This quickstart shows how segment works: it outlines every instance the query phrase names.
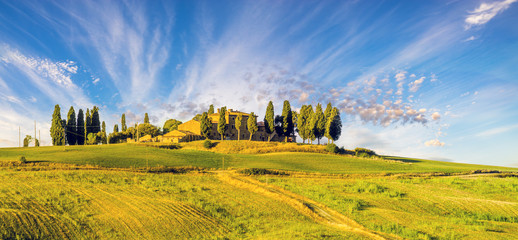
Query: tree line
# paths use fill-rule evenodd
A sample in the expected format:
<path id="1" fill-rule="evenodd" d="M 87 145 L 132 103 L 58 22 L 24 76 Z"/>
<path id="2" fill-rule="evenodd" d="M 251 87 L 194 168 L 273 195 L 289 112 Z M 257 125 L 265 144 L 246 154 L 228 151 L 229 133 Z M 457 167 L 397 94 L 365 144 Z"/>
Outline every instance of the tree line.
<path id="1" fill-rule="evenodd" d="M 100 143 L 107 144 L 106 127 L 105 121 L 100 122 L 99 108 L 95 105 L 91 110 L 87 108 L 86 115 L 85 117 L 83 110 L 79 109 L 77 116 L 77 119 L 73 106 L 70 107 L 66 119 L 61 119 L 61 110 L 59 104 L 56 104 L 53 112 L 50 132 L 52 140 L 52 144 L 56 146 L 63 145 L 75 145 L 96 144 Z"/>

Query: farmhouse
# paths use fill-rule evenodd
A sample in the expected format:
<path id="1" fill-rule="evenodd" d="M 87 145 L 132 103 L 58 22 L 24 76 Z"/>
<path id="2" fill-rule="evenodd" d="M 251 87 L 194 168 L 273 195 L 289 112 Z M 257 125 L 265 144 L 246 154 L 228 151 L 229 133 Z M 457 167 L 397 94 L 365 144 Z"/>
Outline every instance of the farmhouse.
<path id="1" fill-rule="evenodd" d="M 250 134 L 248 131 L 247 123 L 250 113 L 239 112 L 229 108 L 225 113 L 225 116 L 227 128 L 224 135 L 224 139 L 229 140 L 238 140 L 238 135 L 240 140 L 246 140 L 250 139 Z M 185 142 L 199 140 L 204 138 L 201 133 L 201 123 L 197 120 L 191 120 L 179 125 L 177 129 L 164 135 L 162 141 L 165 142 L 174 142 L 172 143 Z M 217 126 L 219 121 L 219 115 L 220 109 L 218 109 L 216 113 L 208 115 L 212 123 L 212 129 L 209 134 L 209 139 L 219 140 L 221 137 L 217 130 Z M 264 122 L 258 122 L 258 131 L 252 136 L 252 140 L 257 141 L 268 141 L 268 135 L 265 130 Z M 237 129 L 235 124 L 236 118 L 239 114 L 243 115 L 240 131 Z M 277 135 L 273 132 L 271 141 L 284 141 L 284 138 Z M 295 137 L 294 135 L 289 138 L 289 141 L 295 141 Z"/>

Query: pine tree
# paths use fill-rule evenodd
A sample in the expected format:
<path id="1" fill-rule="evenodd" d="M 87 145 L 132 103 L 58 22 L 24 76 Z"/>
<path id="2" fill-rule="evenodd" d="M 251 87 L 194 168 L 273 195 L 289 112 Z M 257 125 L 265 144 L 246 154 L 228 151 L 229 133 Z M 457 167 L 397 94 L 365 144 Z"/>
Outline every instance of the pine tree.
<path id="1" fill-rule="evenodd" d="M 221 140 L 223 140 L 225 135 L 225 132 L 227 128 L 226 121 L 226 107 L 222 107 L 220 110 L 218 123 L 218 127 L 217 130 L 219 134 L 220 132 L 221 138 Z"/>
<path id="2" fill-rule="evenodd" d="M 328 135 L 330 139 L 334 142 L 334 141 L 338 140 L 341 135 L 341 132 L 342 124 L 339 111 L 336 107 L 334 107 L 330 115 L 330 117 L 326 126 L 326 129 L 328 129 Z"/>
<path id="3" fill-rule="evenodd" d="M 241 137 L 240 133 L 242 122 L 243 117 L 242 113 L 239 113 L 235 119 L 235 126 L 238 132 L 238 142 L 240 139 L 240 135 Z"/>
<path id="4" fill-rule="evenodd" d="M 121 128 L 122 132 L 126 132 L 127 130 L 127 128 L 125 115 L 123 112 L 121 119 Z"/>
<path id="5" fill-rule="evenodd" d="M 210 133 L 212 129 L 212 123 L 208 116 L 208 112 L 204 112 L 200 120 L 200 130 L 202 135 L 206 138 L 208 138 Z"/>
<path id="6" fill-rule="evenodd" d="M 119 132 L 119 129 L 118 124 L 115 124 L 113 130 L 114 134 L 115 133 Z"/>
<path id="7" fill-rule="evenodd" d="M 326 124 L 325 120 L 325 116 L 322 110 L 322 107 L 320 103 L 318 103 L 316 108 L 313 120 L 314 126 L 315 127 L 313 130 L 315 136 L 318 140 L 318 144 L 320 144 L 320 139 L 324 136 L 325 132 L 325 124 Z"/>
<path id="8" fill-rule="evenodd" d="M 292 114 L 291 108 L 290 104 L 288 100 L 286 100 L 285 99 L 282 113 L 283 121 L 282 126 L 283 130 L 283 134 L 285 137 L 285 142 L 287 142 L 288 137 L 293 133 L 294 129 Z"/>
<path id="9" fill-rule="evenodd" d="M 77 135 L 76 137 L 77 131 L 77 124 L 76 120 L 75 111 L 73 107 L 71 106 L 67 115 L 66 135 L 66 139 L 69 145 L 75 145 L 77 141 Z"/>
<path id="10" fill-rule="evenodd" d="M 101 134 L 102 132 L 101 140 L 102 144 L 107 144 L 107 140 L 106 127 L 105 121 L 102 121 L 102 125 Z"/>
<path id="11" fill-rule="evenodd" d="M 270 101 L 267 107 L 265 116 L 264 121 L 265 126 L 265 130 L 268 135 L 268 143 L 271 139 L 272 132 L 273 134 L 275 130 L 275 124 L 274 119 L 275 121 L 274 108 L 273 103 L 274 102 Z"/>
<path id="12" fill-rule="evenodd" d="M 85 128 L 84 137 L 84 141 L 87 145 L 87 142 L 88 134 L 92 132 L 92 120 L 90 112 L 91 111 L 87 108 L 86 116 L 85 117 L 85 121 L 84 126 L 85 124 L 84 130 Z"/>
<path id="13" fill-rule="evenodd" d="M 56 104 L 55 107 L 54 112 L 52 116 L 52 121 L 50 131 L 51 136 L 52 140 L 52 144 L 55 146 L 64 145 L 65 143 L 65 139 L 64 130 L 60 113 L 60 108 L 59 104 Z"/>
<path id="14" fill-rule="evenodd" d="M 250 136 L 249 141 L 251 141 L 253 134 L 257 132 L 258 131 L 257 118 L 254 113 L 253 111 L 249 116 L 247 122 L 248 132 L 249 130 Z"/>
<path id="15" fill-rule="evenodd" d="M 79 109 L 77 117 L 76 140 L 77 145 L 84 145 L 85 135 L 84 137 L 85 129 L 84 125 L 85 126 L 83 110 L 81 109 Z"/>
<path id="16" fill-rule="evenodd" d="M 149 123 L 149 118 L 148 113 L 145 113 L 144 122 L 145 123 L 149 124 L 150 122 Z"/>
<path id="17" fill-rule="evenodd" d="M 209 114 L 209 115 L 214 113 L 214 106 L 212 103 L 209 107 L 209 109 L 207 113 Z"/>

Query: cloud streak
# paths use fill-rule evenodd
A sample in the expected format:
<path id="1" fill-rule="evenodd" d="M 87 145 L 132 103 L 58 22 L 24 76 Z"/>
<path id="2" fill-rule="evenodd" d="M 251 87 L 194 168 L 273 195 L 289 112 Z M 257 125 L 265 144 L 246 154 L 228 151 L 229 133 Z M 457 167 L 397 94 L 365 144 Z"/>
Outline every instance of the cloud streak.
<path id="1" fill-rule="evenodd" d="M 476 26 L 484 25 L 492 19 L 498 14 L 509 8 L 512 3 L 516 2 L 516 0 L 506 0 L 502 1 L 497 1 L 490 3 L 482 3 L 479 7 L 474 10 L 469 12 L 469 15 L 465 18 L 466 29 L 470 29 L 471 27 Z M 474 40 L 473 36 L 468 39 L 470 40 Z"/>

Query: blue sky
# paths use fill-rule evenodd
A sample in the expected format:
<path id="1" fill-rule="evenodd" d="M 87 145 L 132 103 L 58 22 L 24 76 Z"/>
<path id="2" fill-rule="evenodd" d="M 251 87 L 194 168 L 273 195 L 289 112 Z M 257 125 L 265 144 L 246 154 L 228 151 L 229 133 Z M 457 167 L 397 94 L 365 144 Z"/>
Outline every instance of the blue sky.
<path id="1" fill-rule="evenodd" d="M 40 132 L 42 145 L 50 144 L 50 120 L 55 103 L 61 105 L 63 117 L 72 105 L 76 110 L 99 105 L 101 117 L 111 130 L 124 112 L 129 122 L 142 121 L 144 113 L 148 111 L 152 123 L 161 126 L 169 117 L 187 121 L 195 114 L 206 110 L 211 103 L 248 112 L 254 111 L 262 120 L 268 100 L 274 100 L 276 113 L 280 114 L 283 100 L 288 98 L 295 109 L 302 105 L 331 102 L 341 110 L 343 123 L 342 135 L 337 143 L 347 148 L 362 147 L 372 148 L 379 153 L 459 162 L 511 166 L 518 166 L 518 33 L 518 4 L 513 0 L 481 1 L 147 1 L 0 1 L 0 147 L 18 146 L 18 127 L 23 135 L 34 134 L 34 120 Z"/>

